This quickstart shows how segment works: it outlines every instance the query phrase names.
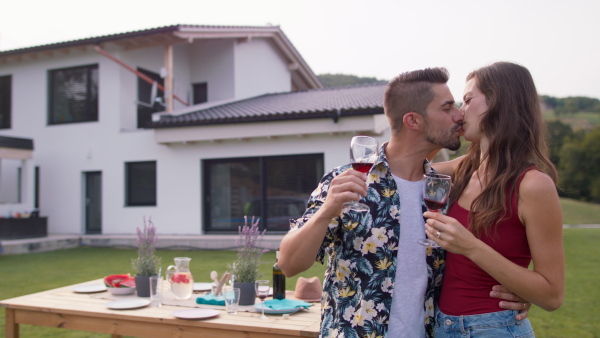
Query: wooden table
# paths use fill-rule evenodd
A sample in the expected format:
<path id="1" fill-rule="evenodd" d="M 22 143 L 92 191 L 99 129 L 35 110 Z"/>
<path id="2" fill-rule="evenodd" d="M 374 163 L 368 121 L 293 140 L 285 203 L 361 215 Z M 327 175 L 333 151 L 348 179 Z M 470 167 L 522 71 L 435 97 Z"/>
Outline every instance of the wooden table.
<path id="1" fill-rule="evenodd" d="M 26 324 L 110 334 L 114 337 L 126 336 L 153 337 L 258 337 L 264 338 L 297 336 L 302 337 L 318 337 L 320 323 L 320 304 L 315 304 L 308 309 L 289 315 L 288 319 L 280 315 L 267 315 L 270 319 L 262 320 L 256 318 L 257 313 L 239 312 L 235 315 L 228 314 L 222 309 L 217 317 L 200 320 L 191 320 L 179 319 L 170 314 L 174 311 L 185 309 L 185 307 L 165 305 L 161 307 L 145 307 L 140 309 L 122 310 L 107 309 L 106 304 L 112 300 L 99 298 L 97 294 L 84 294 L 72 292 L 72 288 L 77 285 L 94 284 L 102 283 L 102 279 L 0 301 L 0 306 L 6 308 L 6 338 L 19 337 L 19 324 Z"/>

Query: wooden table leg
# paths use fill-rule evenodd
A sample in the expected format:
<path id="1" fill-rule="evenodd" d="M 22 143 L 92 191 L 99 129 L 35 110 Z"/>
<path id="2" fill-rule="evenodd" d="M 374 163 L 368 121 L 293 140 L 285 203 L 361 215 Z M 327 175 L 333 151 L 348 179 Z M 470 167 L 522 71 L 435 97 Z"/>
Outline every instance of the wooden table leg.
<path id="1" fill-rule="evenodd" d="M 5 313 L 5 328 L 6 338 L 19 338 L 19 324 L 15 322 L 15 316 L 14 309 L 12 309 L 6 308 Z"/>

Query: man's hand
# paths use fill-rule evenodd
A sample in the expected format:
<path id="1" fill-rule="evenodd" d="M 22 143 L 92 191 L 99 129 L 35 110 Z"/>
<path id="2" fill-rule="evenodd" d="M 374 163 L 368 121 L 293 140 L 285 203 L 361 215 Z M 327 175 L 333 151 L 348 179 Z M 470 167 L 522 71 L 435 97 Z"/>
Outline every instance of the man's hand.
<path id="1" fill-rule="evenodd" d="M 278 260 L 278 264 L 286 276 L 291 277 L 309 269 L 313 264 L 326 235 L 327 230 L 333 219 L 339 216 L 342 212 L 344 203 L 359 200 L 361 196 L 367 196 L 367 185 L 366 183 L 367 175 L 353 169 L 349 169 L 333 178 L 328 187 L 321 186 L 319 189 L 327 189 L 327 195 L 325 200 L 315 213 L 313 213 L 303 226 L 287 233 L 280 243 L 280 256 Z"/>
<path id="2" fill-rule="evenodd" d="M 340 215 L 343 209 L 343 204 L 347 202 L 358 201 L 361 197 L 367 195 L 367 185 L 366 183 L 367 175 L 358 171 L 352 169 L 348 169 L 334 178 L 329 187 L 326 199 L 324 203 L 318 212 L 324 217 L 329 220 Z"/>
<path id="3" fill-rule="evenodd" d="M 506 300 L 500 302 L 499 305 L 501 308 L 509 310 L 516 310 L 520 312 L 516 317 L 517 320 L 525 320 L 528 316 L 528 311 L 532 304 L 528 302 L 501 285 L 495 285 L 490 293 L 491 297 Z"/>

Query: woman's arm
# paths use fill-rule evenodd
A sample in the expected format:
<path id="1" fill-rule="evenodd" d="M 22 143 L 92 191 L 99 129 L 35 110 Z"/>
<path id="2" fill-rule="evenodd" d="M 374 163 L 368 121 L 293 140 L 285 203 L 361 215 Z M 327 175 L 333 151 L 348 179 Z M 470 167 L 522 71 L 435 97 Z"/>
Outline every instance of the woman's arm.
<path id="1" fill-rule="evenodd" d="M 530 170 L 525 176 L 520 186 L 519 193 L 519 215 L 526 228 L 527 237 L 534 265 L 533 270 L 526 269 L 515 264 L 475 237 L 457 221 L 450 217 L 437 213 L 426 213 L 425 217 L 431 217 L 426 224 L 426 230 L 429 237 L 451 252 L 465 255 L 504 286 L 516 294 L 534 304 L 548 311 L 557 310 L 562 304 L 564 296 L 564 253 L 562 237 L 562 212 L 556 188 L 550 177 L 536 170 Z M 434 237 L 438 230 L 442 232 L 441 239 Z"/>
<path id="2" fill-rule="evenodd" d="M 464 155 L 449 161 L 432 163 L 432 167 L 434 168 L 437 173 L 447 175 L 453 176 L 454 172 L 459 164 L 463 160 L 465 156 Z"/>

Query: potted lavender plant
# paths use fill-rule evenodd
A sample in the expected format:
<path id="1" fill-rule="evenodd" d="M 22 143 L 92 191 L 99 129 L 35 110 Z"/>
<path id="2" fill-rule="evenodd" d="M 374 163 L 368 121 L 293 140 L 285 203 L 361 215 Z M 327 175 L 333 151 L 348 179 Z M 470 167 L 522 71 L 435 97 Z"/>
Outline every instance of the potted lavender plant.
<path id="1" fill-rule="evenodd" d="M 240 288 L 240 305 L 253 305 L 256 297 L 254 285 L 254 282 L 262 276 L 258 269 L 260 264 L 260 259 L 263 253 L 269 250 L 260 247 L 266 230 L 260 231 L 258 227 L 259 219 L 255 220 L 252 218 L 251 226 L 248 226 L 248 220 L 245 215 L 245 225 L 238 228 L 239 236 L 236 242 L 238 249 L 237 260 L 230 265 L 234 280 L 234 288 Z"/>
<path id="2" fill-rule="evenodd" d="M 161 261 L 160 257 L 155 256 L 155 252 L 158 241 L 156 234 L 156 228 L 149 218 L 147 223 L 144 216 L 144 226 L 143 230 L 136 228 L 137 235 L 138 257 L 132 260 L 132 266 L 136 273 L 135 278 L 136 286 L 136 290 L 138 297 L 150 297 L 149 284 L 149 280 L 150 276 L 157 275 L 157 266 L 159 266 Z"/>

